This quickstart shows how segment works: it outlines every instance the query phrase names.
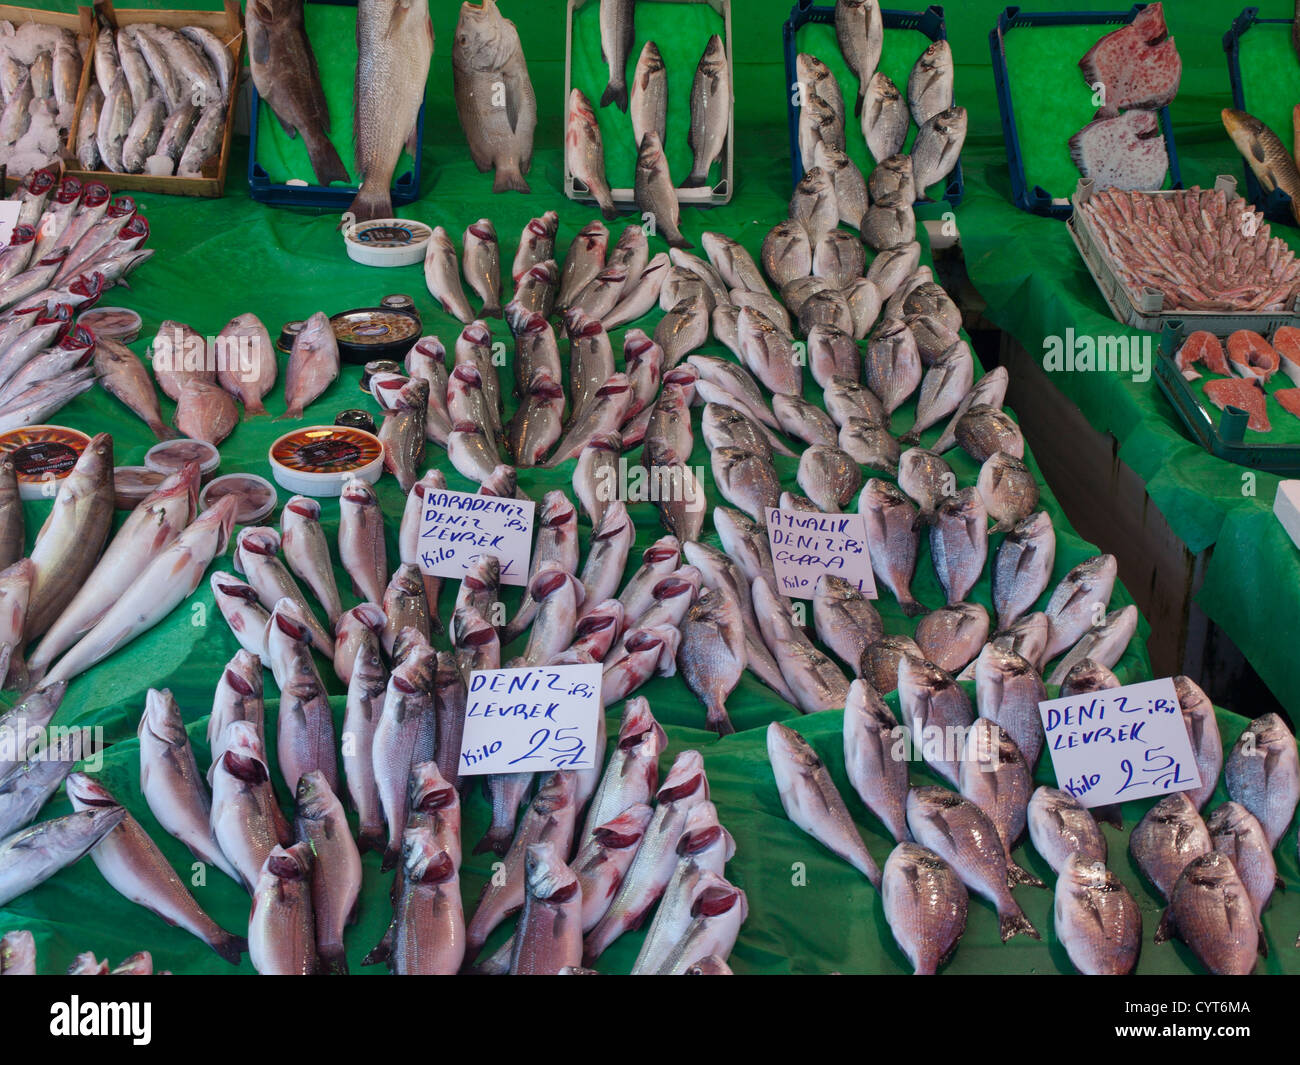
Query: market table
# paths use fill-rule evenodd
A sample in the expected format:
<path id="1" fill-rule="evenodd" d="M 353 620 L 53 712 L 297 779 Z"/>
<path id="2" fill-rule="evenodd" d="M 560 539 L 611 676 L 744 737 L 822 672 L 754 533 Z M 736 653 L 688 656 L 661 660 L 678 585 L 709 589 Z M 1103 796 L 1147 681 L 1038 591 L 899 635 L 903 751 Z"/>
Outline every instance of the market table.
<path id="1" fill-rule="evenodd" d="M 1271 512 L 1279 478 L 1217 459 L 1191 441 L 1154 379 L 1138 382 L 1120 373 L 1047 371 L 1042 368 L 1045 340 L 1073 331 L 1076 336 L 1139 336 L 1114 320 L 1062 222 L 1030 215 L 1011 203 L 1011 185 L 990 64 L 988 39 L 1001 5 L 955 4 L 947 12 L 949 32 L 961 69 L 958 77 L 971 119 L 965 150 L 966 198 L 957 213 L 966 270 L 987 305 L 982 314 L 1008 335 L 1011 366 L 1027 370 L 1024 383 L 1037 390 L 1034 373 L 1078 408 L 1089 426 L 1104 439 L 1087 442 L 1068 436 L 1039 448 L 1087 453 L 1091 463 L 1048 467 L 1093 489 L 1126 496 L 1127 522 L 1113 513 L 1091 515 L 1085 530 L 1103 543 L 1140 538 L 1148 550 L 1120 556 L 1123 575 L 1137 589 L 1147 616 L 1184 629 L 1170 634 L 1158 666 L 1189 649 L 1188 613 L 1192 600 L 1235 644 L 1293 718 L 1300 713 L 1300 671 L 1294 667 L 1294 635 L 1300 625 L 1300 557 Z M 1166 4 L 1167 20 L 1183 61 L 1182 83 L 1171 109 L 1184 185 L 1212 186 L 1218 174 L 1233 175 L 1244 193 L 1242 161 L 1223 129 L 1219 110 L 1232 104 L 1222 39 L 1242 4 Z M 1032 10 L 1118 9 L 1123 5 L 1046 0 Z M 1257 5 L 1263 18 L 1290 18 L 1292 4 L 1267 0 Z M 1294 227 L 1273 224 L 1273 233 L 1300 249 L 1300 235 Z M 1058 411 L 1044 407 L 1036 413 L 1050 426 L 1063 424 Z M 1076 493 L 1057 481 L 1069 509 Z M 1168 556 L 1160 553 L 1171 535 L 1175 542 Z M 1229 701 L 1232 693 L 1214 689 L 1214 695 Z M 1275 423 L 1289 417 L 1276 408 Z"/>
<path id="2" fill-rule="evenodd" d="M 841 711 L 803 718 L 747 674 L 728 703 L 738 733 L 721 740 L 702 730 L 704 710 L 676 678 L 657 678 L 641 689 L 670 733 L 669 755 L 689 745 L 701 748 L 721 819 L 736 837 L 738 850 L 727 874 L 749 893 L 750 914 L 732 958 L 738 972 L 904 972 L 906 966 L 885 925 L 878 897 L 858 874 L 788 822 L 780 808 L 764 745 L 765 724 L 773 720 L 795 721 L 829 764 L 878 862 L 888 854 L 887 839 L 847 786 L 840 746 Z M 252 311 L 272 328 L 317 311 L 371 305 L 395 290 L 413 295 L 426 327 L 449 345 L 461 327 L 427 295 L 419 266 L 381 273 L 346 261 L 332 220 L 306 211 L 266 209 L 246 199 L 244 140 L 238 140 L 226 196 L 217 202 L 141 196 L 157 254 L 112 301 L 137 309 L 146 322 L 138 353 L 163 318 L 185 320 L 201 333 L 215 333 L 232 315 Z M 525 4 L 516 12 L 541 106 L 531 197 L 490 195 L 490 177 L 475 172 L 451 113 L 448 53 L 455 13 L 449 4 L 433 13 L 439 46 L 429 80 L 424 199 L 400 211 L 405 216 L 445 226 L 454 238 L 482 214 L 494 219 L 507 263 L 526 220 L 548 208 L 560 212 L 560 251 L 594 211 L 562 198 L 561 112 L 563 43 L 553 11 Z M 215 609 L 206 581 L 193 598 L 155 629 L 71 685 L 59 722 L 99 726 L 109 744 L 102 777 L 180 869 L 190 868 L 187 853 L 154 822 L 138 791 L 137 723 L 148 687 L 170 687 L 189 725 L 201 766 L 206 766 L 205 727 L 215 676 L 239 646 Z M 729 233 L 756 254 L 764 234 L 785 212 L 790 180 L 784 137 L 784 77 L 778 45 L 784 7 L 770 2 L 736 23 L 738 194 L 724 209 L 684 211 L 684 231 L 694 241 L 707 228 Z M 109 888 L 89 862 L 82 862 L 0 911 L 0 932 L 29 927 L 36 933 L 43 970 L 56 971 L 85 949 L 116 962 L 133 950 L 150 949 L 158 966 L 182 972 L 232 972 L 199 942 L 128 903 Z M 952 971 L 1070 971 L 1069 962 L 1051 930 L 1050 893 L 1021 888 L 1016 894 L 1045 939 L 998 944 L 994 911 L 974 900 L 968 930 Z M 118 463 L 137 463 L 153 441 L 145 427 L 98 389 L 63 410 L 60 421 L 114 433 Z M 1158 902 L 1127 861 L 1123 838 L 1108 830 L 1115 867 L 1141 903 L 1148 928 L 1140 971 L 1195 971 L 1195 963 L 1181 945 L 1150 946 Z M 361 958 L 379 937 L 389 917 L 388 878 L 378 874 L 378 857 L 368 854 L 359 926 L 348 935 L 348 956 L 356 972 Z M 222 472 L 244 470 L 266 474 L 266 448 L 287 426 L 267 419 L 243 422 L 222 448 Z M 1295 891 L 1277 898 L 1264 923 L 1274 950 L 1261 970 L 1295 969 L 1295 954 L 1282 949 L 1300 927 L 1300 902 Z M 234 884 L 215 873 L 193 892 L 219 922 L 240 929 L 249 900 Z M 1096 550 L 1074 534 L 1049 489 L 1041 501 L 1057 525 L 1058 551 L 1053 581 Z M 342 408 L 369 404 L 358 389 L 359 367 L 348 365 L 307 416 L 326 421 Z M 519 482 L 534 499 L 552 487 L 570 488 L 573 463 L 524 472 Z M 1150 677 L 1145 623 L 1115 671 L 1127 682 Z M 627 572 L 662 528 L 652 504 L 629 506 L 638 531 Z M 389 558 L 396 557 L 396 522 L 404 500 L 394 480 L 384 477 L 377 487 L 387 517 Z M 488 858 L 467 856 L 462 887 L 469 907 L 492 868 Z M 488 804 L 476 793 L 465 802 L 466 852 L 487 823 Z M 641 937 L 635 933 L 618 942 L 601 962 L 602 971 L 627 971 Z M 923 603 L 939 603 L 939 590 L 923 546 L 914 589 Z M 888 594 L 879 604 L 888 632 L 912 630 Z M 691 464 L 699 466 L 711 499 L 717 498 L 699 429 Z M 1282 874 L 1296 883 L 1294 834 L 1279 848 Z M 451 488 L 473 488 L 432 448 L 428 459 L 446 472 Z M 326 500 L 321 520 L 332 539 L 338 524 L 338 503 Z M 325 665 L 336 723 L 343 713 L 342 691 Z M 976 467 L 964 454 L 953 461 L 963 484 L 972 483 Z M 1245 726 L 1243 717 L 1221 717 L 1226 745 Z M 777 458 L 783 485 L 793 487 L 794 460 Z M 28 505 L 29 529 L 38 528 L 48 503 Z M 1047 868 L 1024 848 L 1019 859 L 1039 875 Z M 1125 824 L 1131 827 L 1149 803 L 1126 806 Z M 272 416 L 284 410 L 281 389 L 266 397 Z M 989 604 L 987 572 L 970 598 Z M 268 721 L 278 707 L 273 683 L 267 691 Z M 1112 607 L 1133 601 L 1118 585 Z M 918 763 L 915 782 L 936 779 Z M 339 569 L 346 607 L 355 602 Z M 503 598 L 512 609 L 519 593 L 511 588 Z M 636 325 L 651 329 L 658 309 Z M 1050 781 L 1050 765 L 1042 761 L 1039 778 Z M 591 532 L 584 520 L 580 537 L 585 548 Z M 46 815 L 67 810 L 59 797 Z M 620 706 L 610 707 L 613 732 Z M 228 554 L 215 567 L 231 569 Z"/>

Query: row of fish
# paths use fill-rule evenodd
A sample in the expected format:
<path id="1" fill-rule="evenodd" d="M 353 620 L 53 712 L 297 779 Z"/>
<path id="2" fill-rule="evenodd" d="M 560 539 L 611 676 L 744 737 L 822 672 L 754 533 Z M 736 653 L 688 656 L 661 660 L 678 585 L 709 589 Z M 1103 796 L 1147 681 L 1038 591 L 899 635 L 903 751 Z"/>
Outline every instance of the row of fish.
<path id="1" fill-rule="evenodd" d="M 79 954 L 67 971 L 67 975 L 172 975 L 166 970 L 155 970 L 151 953 L 147 951 L 140 951 L 127 957 L 117 966 L 111 966 L 110 962 L 98 959 L 90 952 Z M 37 953 L 35 939 L 30 931 L 19 930 L 0 937 L 0 975 L 37 975 Z"/>
<path id="2" fill-rule="evenodd" d="M 231 95 L 237 80 L 234 54 L 216 33 L 200 26 L 171 27 L 144 22 L 115 27 L 105 24 L 97 32 L 92 58 L 94 75 L 82 101 L 74 150 L 82 169 L 162 176 L 198 177 L 222 148 Z"/>
<path id="3" fill-rule="evenodd" d="M 7 20 L 0 23 L 0 163 L 6 163 L 11 173 L 25 175 L 56 160 L 75 116 L 75 105 L 83 68 L 86 42 L 69 29 L 28 21 L 17 26 Z"/>

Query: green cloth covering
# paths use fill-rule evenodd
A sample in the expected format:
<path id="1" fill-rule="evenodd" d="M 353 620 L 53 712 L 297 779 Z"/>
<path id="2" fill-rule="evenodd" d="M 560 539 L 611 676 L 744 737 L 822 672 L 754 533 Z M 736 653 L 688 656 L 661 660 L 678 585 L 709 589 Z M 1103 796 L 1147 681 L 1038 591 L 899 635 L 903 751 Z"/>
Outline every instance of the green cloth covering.
<path id="1" fill-rule="evenodd" d="M 353 86 L 357 63 L 356 10 L 354 6 L 307 2 L 304 6 L 304 19 L 309 42 L 313 42 L 313 49 L 325 94 L 330 123 L 329 136 L 349 173 L 351 185 L 360 185 L 360 178 L 356 169 L 353 134 L 354 123 Z M 261 101 L 258 111 L 258 162 L 272 184 L 283 184 L 292 179 L 307 181 L 311 186 L 320 184 L 311 165 L 304 141 L 300 135 L 290 138 L 266 101 Z M 404 148 L 394 171 L 394 181 L 410 171 L 414 161 Z"/>
<path id="2" fill-rule="evenodd" d="M 702 749 L 719 816 L 738 841 L 727 875 L 748 893 L 750 914 L 731 960 L 738 972 L 905 972 L 905 963 L 887 930 L 879 898 L 856 872 L 801 832 L 783 815 L 767 760 L 763 729 L 773 719 L 796 723 L 827 761 L 876 860 L 883 865 L 890 843 L 848 786 L 843 770 L 839 710 L 803 719 L 747 673 L 727 703 L 738 733 L 721 740 L 702 730 L 704 709 L 677 678 L 656 678 L 641 689 L 671 736 L 660 774 L 684 746 Z M 274 336 L 283 322 L 375 303 L 388 292 L 409 292 L 424 318 L 424 330 L 451 344 L 461 328 L 427 293 L 419 266 L 384 272 L 347 261 L 331 215 L 259 207 L 246 199 L 246 142 L 237 139 L 226 197 L 212 201 L 141 195 L 157 255 L 107 302 L 131 306 L 145 319 L 139 354 L 164 318 L 184 320 L 204 334 L 215 333 L 236 313 L 257 313 Z M 491 194 L 491 176 L 477 174 L 452 115 L 448 48 L 457 12 L 449 4 L 434 11 L 438 48 L 429 81 L 430 122 L 426 133 L 424 198 L 401 213 L 446 228 L 458 245 L 465 226 L 484 214 L 495 221 L 506 270 L 527 219 L 552 208 L 560 215 L 559 257 L 594 212 L 561 196 L 563 48 L 558 6 L 515 3 L 504 9 L 518 21 L 541 106 L 531 196 Z M 189 870 L 189 854 L 155 824 L 139 793 L 135 732 L 148 687 L 171 688 L 189 724 L 201 767 L 207 768 L 205 729 L 215 680 L 239 645 L 217 613 L 206 580 L 193 597 L 154 630 L 72 684 L 57 723 L 99 725 L 110 744 L 102 779 L 149 831 L 177 870 Z M 736 26 L 738 197 L 723 209 L 683 209 L 683 229 L 698 244 L 701 232 L 714 229 L 740 240 L 756 257 L 765 232 L 785 214 L 790 189 L 779 29 L 783 4 L 751 5 Z M 85 949 L 116 962 L 135 950 L 151 949 L 157 966 L 180 973 L 232 971 L 202 944 L 119 897 L 85 861 L 0 910 L 0 933 L 28 927 L 36 934 L 42 971 L 58 971 Z M 996 916 L 984 901 L 972 900 L 968 933 L 950 966 L 951 971 L 1070 972 L 1064 950 L 1052 935 L 1050 893 L 1023 887 L 1015 894 L 1045 938 L 998 944 Z M 298 426 L 330 421 L 344 407 L 376 408 L 358 389 L 360 368 L 349 365 L 300 422 L 243 422 L 222 447 L 222 473 L 247 471 L 269 476 L 265 452 L 279 435 Z M 53 421 L 114 433 L 118 464 L 138 464 L 153 440 L 147 429 L 108 395 L 96 389 L 65 408 Z M 1151 945 L 1160 903 L 1127 862 L 1123 840 L 1108 829 L 1115 867 L 1145 909 L 1143 971 L 1199 971 L 1182 945 Z M 348 933 L 348 953 L 354 972 L 389 920 L 389 880 L 368 855 L 359 926 Z M 1276 897 L 1264 922 L 1274 949 L 1261 971 L 1296 966 L 1289 947 L 1300 924 L 1300 905 L 1294 891 Z M 477 792 L 465 802 L 463 894 L 470 912 L 491 862 L 467 855 L 488 821 L 488 805 Z M 216 871 L 195 895 L 220 923 L 237 932 L 245 926 L 249 899 Z M 1057 525 L 1058 549 L 1053 583 L 1096 550 L 1073 533 L 1049 491 L 1041 501 Z M 654 505 L 639 502 L 629 508 L 638 531 L 627 574 L 662 530 Z M 570 490 L 573 462 L 521 474 L 521 483 L 535 500 L 552 487 Z M 1116 670 L 1125 682 L 1149 678 L 1145 622 Z M 394 560 L 402 494 L 387 475 L 376 486 L 388 521 L 388 557 Z M 640 932 L 620 940 L 599 963 L 603 972 L 627 972 L 641 940 Z M 925 544 L 913 590 L 930 607 L 941 602 Z M 698 422 L 693 455 L 711 500 L 718 500 Z M 888 632 L 913 631 L 888 593 L 878 604 Z M 327 662 L 317 659 L 339 726 L 344 695 Z M 1297 883 L 1294 832 L 1278 849 L 1280 867 L 1289 884 Z M 472 488 L 431 445 L 428 461 L 445 471 L 452 488 Z M 976 466 L 959 451 L 948 454 L 963 486 L 972 483 Z M 330 540 L 337 534 L 338 502 L 325 500 L 321 517 Z M 957 92 L 976 94 L 981 72 L 960 68 Z M 274 737 L 278 693 L 267 675 L 268 732 Z M 28 530 L 37 530 L 50 504 L 27 505 Z M 282 379 L 266 400 L 272 417 L 284 411 Z M 1230 744 L 1245 721 L 1223 715 L 1224 744 Z M 794 461 L 777 459 L 783 486 L 794 488 Z M 1125 823 L 1133 826 L 1149 803 L 1126 806 Z M 1044 864 L 1025 847 L 1017 853 L 1040 876 Z M 989 604 L 987 574 L 969 598 Z M 634 326 L 650 331 L 661 315 L 657 308 Z M 337 569 L 346 608 L 358 601 Z M 895 432 L 911 422 L 910 403 L 896 417 Z M 442 591 L 442 614 L 448 618 L 455 588 Z M 591 531 L 584 519 L 579 530 L 584 558 Z M 1126 590 L 1116 588 L 1112 608 L 1131 602 Z M 613 736 L 622 706 L 614 705 L 607 723 Z M 934 776 L 918 765 L 914 781 L 932 783 Z M 512 612 L 520 592 L 509 588 L 503 597 Z M 496 338 L 507 337 L 500 320 L 490 323 Z M 67 811 L 59 797 L 44 816 Z M 617 329 L 613 339 L 616 353 L 627 330 Z M 1051 780 L 1049 762 L 1041 762 L 1041 780 Z M 967 39 L 957 54 L 977 55 Z M 232 569 L 229 553 L 214 568 Z M 821 399 L 811 379 L 806 396 Z M 712 341 L 704 352 L 725 355 Z M 718 545 L 708 525 L 703 540 Z M 922 438 L 932 445 L 940 426 Z"/>
<path id="3" fill-rule="evenodd" d="M 1300 99 L 1300 69 L 1292 42 L 1290 25 L 1285 23 L 1255 23 L 1239 40 L 1239 62 L 1246 110 L 1268 126 L 1289 150 L 1293 146 L 1293 108 Z M 1269 10 L 1270 5 L 1260 5 L 1262 17 L 1281 17 L 1278 12 Z"/>

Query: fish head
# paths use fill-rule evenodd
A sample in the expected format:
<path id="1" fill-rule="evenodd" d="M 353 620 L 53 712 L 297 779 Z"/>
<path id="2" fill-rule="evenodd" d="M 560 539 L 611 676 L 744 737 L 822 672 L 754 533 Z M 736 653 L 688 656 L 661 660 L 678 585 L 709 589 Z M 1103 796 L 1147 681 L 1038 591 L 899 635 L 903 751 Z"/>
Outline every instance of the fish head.
<path id="1" fill-rule="evenodd" d="M 446 781 L 434 760 L 416 764 L 412 770 L 410 786 L 411 810 L 427 813 L 458 806 L 459 800 L 456 789 Z"/>
<path id="2" fill-rule="evenodd" d="M 179 748 L 188 743 L 188 738 L 180 711 L 170 690 L 165 689 L 161 690 L 150 688 L 146 695 L 145 707 L 138 728 L 138 734 L 142 739 L 147 733 L 168 748 Z"/>
<path id="3" fill-rule="evenodd" d="M 405 876 L 408 882 L 430 885 L 447 883 L 457 876 L 456 864 L 450 855 L 438 845 L 436 834 L 430 826 L 420 826 L 406 829 L 403 834 L 402 847 L 402 859 Z"/>
<path id="4" fill-rule="evenodd" d="M 525 861 L 525 873 L 528 893 L 531 897 L 548 900 L 557 904 L 569 901 L 580 893 L 580 886 L 576 876 L 564 861 L 559 849 L 550 840 L 527 845 Z"/>
<path id="5" fill-rule="evenodd" d="M 295 882 L 308 880 L 311 876 L 314 859 L 310 843 L 302 841 L 287 848 L 277 844 L 269 853 L 262 867 L 262 876 L 271 876 L 278 880 Z"/>
<path id="6" fill-rule="evenodd" d="M 312 821 L 320 820 L 328 816 L 337 805 L 338 801 L 331 789 L 323 773 L 318 769 L 301 774 L 296 789 L 296 808 L 297 816 Z"/>
<path id="7" fill-rule="evenodd" d="M 83 772 L 72 772 L 66 779 L 65 786 L 68 797 L 75 811 L 105 808 L 117 808 L 121 805 L 99 781 Z"/>
<path id="8" fill-rule="evenodd" d="M 605 850 L 622 850 L 638 846 L 653 815 L 653 809 L 645 803 L 635 803 L 627 808 L 615 818 L 597 827 L 593 833 L 594 838 Z"/>

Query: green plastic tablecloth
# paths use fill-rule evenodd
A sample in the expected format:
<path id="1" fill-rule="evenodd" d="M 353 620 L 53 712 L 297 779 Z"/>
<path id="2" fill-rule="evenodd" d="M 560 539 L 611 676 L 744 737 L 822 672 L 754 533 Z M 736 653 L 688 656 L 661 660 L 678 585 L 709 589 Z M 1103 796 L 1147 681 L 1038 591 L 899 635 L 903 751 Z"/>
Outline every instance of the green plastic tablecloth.
<path id="1" fill-rule="evenodd" d="M 879 899 L 857 874 L 795 828 L 782 814 L 766 758 L 763 727 L 772 720 L 796 721 L 827 759 L 878 861 L 889 853 L 886 839 L 846 785 L 839 748 L 840 712 L 802 719 L 747 674 L 728 702 L 738 733 L 721 741 L 701 730 L 704 710 L 677 679 L 656 679 L 642 689 L 672 737 L 668 756 L 688 745 L 702 748 L 721 818 L 737 838 L 738 852 L 727 873 L 749 893 L 750 914 L 733 957 L 737 972 L 905 971 L 902 958 L 885 928 Z M 450 345 L 460 328 L 427 294 L 419 266 L 380 273 L 347 262 L 330 216 L 259 207 L 245 197 L 246 142 L 237 140 L 227 195 L 217 202 L 141 196 L 158 255 L 109 301 L 137 309 L 146 322 L 138 353 L 163 318 L 186 320 L 201 333 L 215 333 L 235 313 L 255 312 L 272 328 L 315 311 L 370 305 L 394 290 L 413 295 L 426 327 Z M 456 14 L 449 4 L 433 13 L 438 49 L 429 82 L 429 114 L 443 117 L 426 124 L 424 198 L 403 213 L 444 227 L 457 239 L 466 225 L 485 213 L 496 222 L 507 264 L 527 218 L 553 207 L 561 214 L 559 253 L 594 212 L 561 198 L 563 47 L 558 4 L 509 6 L 525 42 L 541 114 L 531 196 L 491 195 L 491 177 L 476 172 L 450 110 L 449 42 Z M 150 831 L 177 868 L 188 869 L 187 853 L 156 826 L 138 792 L 136 728 L 147 687 L 170 687 L 182 709 L 205 765 L 204 726 L 217 672 L 238 647 L 215 608 L 205 582 L 190 602 L 114 658 L 72 683 L 59 721 L 101 726 L 111 744 L 103 779 Z M 766 3 L 736 25 L 738 192 L 730 206 L 710 211 L 684 209 L 683 230 L 695 241 L 706 228 L 727 232 L 756 254 L 763 235 L 784 214 L 789 185 L 779 28 L 786 11 Z M 27 926 L 37 933 L 43 970 L 58 971 L 83 949 L 117 961 L 134 950 L 152 949 L 158 966 L 180 972 L 231 971 L 202 945 L 115 895 L 90 863 L 81 863 L 0 911 L 0 932 Z M 968 934 L 952 966 L 961 971 L 1069 971 L 1068 961 L 1051 934 L 1049 893 L 1022 889 L 1017 893 L 1046 940 L 998 945 L 994 915 L 982 902 L 973 902 Z M 109 397 L 95 390 L 62 411 L 58 420 L 90 430 L 110 429 L 115 435 L 118 463 L 138 463 L 153 441 L 146 428 Z M 222 473 L 243 470 L 267 474 L 266 449 L 289 425 L 265 419 L 241 424 L 223 447 Z M 368 856 L 360 925 L 347 939 L 354 968 L 388 920 L 388 883 Z M 248 898 L 216 874 L 195 894 L 227 928 L 242 928 Z M 349 367 L 307 413 L 311 421 L 329 421 L 341 407 L 372 406 L 358 389 L 359 367 Z M 1042 500 L 1058 526 L 1056 578 L 1095 550 L 1071 532 L 1059 507 L 1047 492 Z M 1294 894 L 1275 903 L 1265 925 L 1279 945 L 1292 941 L 1300 916 Z M 638 532 L 628 571 L 662 528 L 651 504 L 630 507 Z M 531 496 L 571 484 L 572 461 L 553 471 L 528 471 L 520 479 Z M 1153 971 L 1195 969 L 1180 946 L 1151 947 L 1141 963 Z M 1115 864 L 1155 924 L 1156 901 L 1124 859 L 1122 842 L 1112 836 Z M 1117 670 L 1126 681 L 1148 677 L 1144 625 Z M 387 515 L 390 559 L 403 497 L 387 476 L 377 486 Z M 922 602 L 938 605 L 938 590 L 924 546 L 914 589 Z M 617 943 L 600 965 L 607 972 L 627 971 L 641 936 Z M 488 811 L 477 794 L 465 804 L 466 841 L 478 839 Z M 490 867 L 481 859 L 466 860 L 464 895 L 471 905 Z M 880 605 L 888 631 L 911 631 L 888 595 Z M 471 488 L 436 448 L 429 455 L 455 488 Z M 694 455 L 714 499 L 707 454 L 698 433 Z M 326 501 L 322 518 L 331 539 L 337 528 L 338 504 Z M 323 662 L 337 720 L 342 714 L 342 692 Z M 963 456 L 954 460 L 963 485 L 972 482 L 976 466 Z M 1283 847 L 1282 868 L 1294 881 L 1294 836 Z M 29 528 L 36 530 L 49 504 L 28 505 Z M 794 462 L 777 460 L 783 484 L 793 487 Z M 1244 726 L 1241 718 L 1223 718 L 1226 743 Z M 266 397 L 272 416 L 284 410 L 281 389 Z M 268 720 L 275 721 L 275 688 L 268 684 Z M 988 603 L 987 575 L 971 598 Z M 805 886 L 795 887 L 796 863 L 803 863 Z M 1042 873 L 1037 857 L 1023 852 L 1022 861 Z M 652 329 L 657 309 L 636 325 Z M 1120 587 L 1112 606 L 1132 601 Z M 1130 826 L 1145 804 L 1126 810 Z M 345 605 L 354 604 L 340 570 Z M 899 429 L 910 419 L 910 405 L 898 418 Z M 934 779 L 918 766 L 917 782 Z M 60 798 L 47 813 L 67 808 Z M 216 567 L 231 569 L 229 554 Z M 504 595 L 512 608 L 519 592 Z"/>

